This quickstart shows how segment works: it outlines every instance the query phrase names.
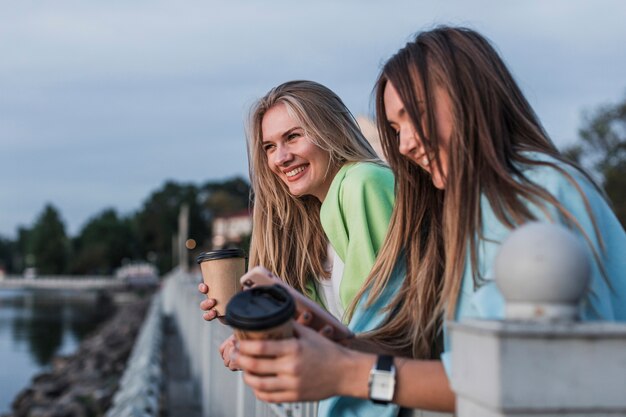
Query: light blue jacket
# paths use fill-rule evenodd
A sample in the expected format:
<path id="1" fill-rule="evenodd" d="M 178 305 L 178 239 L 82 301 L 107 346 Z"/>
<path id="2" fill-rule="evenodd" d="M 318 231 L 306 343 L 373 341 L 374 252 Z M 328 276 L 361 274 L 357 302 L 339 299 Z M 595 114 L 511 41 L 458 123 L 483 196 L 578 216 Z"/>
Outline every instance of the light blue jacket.
<path id="1" fill-rule="evenodd" d="M 558 200 L 577 220 L 591 241 L 606 272 L 606 279 L 602 276 L 598 263 L 589 251 L 591 263 L 591 283 L 585 301 L 581 306 L 581 315 L 584 320 L 626 321 L 626 233 L 602 195 L 580 172 L 545 155 L 539 154 L 529 154 L 536 159 L 555 163 L 566 170 L 581 188 L 588 201 L 605 249 L 601 248 L 583 198 L 574 185 L 562 174 L 554 168 L 542 166 L 527 167 L 523 172 L 529 180 L 542 186 Z M 478 244 L 478 272 L 486 282 L 476 289 L 468 256 L 458 301 L 455 319 L 459 321 L 469 318 L 500 319 L 504 318 L 504 301 L 494 282 L 492 268 L 500 243 L 512 232 L 497 219 L 487 199 L 483 196 L 481 203 L 483 226 L 483 237 Z M 339 415 L 346 416 L 386 417 L 396 415 L 399 407 L 389 406 L 377 406 L 362 400 L 343 398 L 334 398 L 321 403 L 320 417 Z M 379 309 L 387 303 L 400 286 L 404 277 L 404 270 L 399 267 L 387 288 L 387 293 L 379 299 L 373 309 L 358 309 L 352 321 L 367 325 L 362 328 L 354 326 L 355 330 L 369 330 L 382 321 Z M 565 224 L 555 207 L 548 206 L 548 218 L 538 206 L 527 204 L 539 221 L 549 221 Z M 450 361 L 451 346 L 448 338 L 444 336 L 444 351 L 441 358 L 448 374 L 452 372 Z M 580 232 L 574 231 L 582 238 Z M 447 336 L 446 328 L 443 335 Z"/>
<path id="2" fill-rule="evenodd" d="M 590 288 L 581 306 L 581 316 L 583 320 L 626 321 L 626 233 L 604 198 L 593 185 L 577 170 L 546 155 L 534 153 L 530 155 L 537 160 L 552 162 L 565 169 L 575 180 L 582 190 L 588 201 L 605 249 L 601 249 L 598 237 L 595 232 L 591 217 L 585 206 L 584 200 L 574 185 L 562 174 L 552 167 L 540 166 L 528 167 L 522 171 L 528 179 L 544 188 L 551 194 L 573 215 L 593 244 L 593 249 L 598 253 L 606 274 L 606 280 L 602 275 L 599 265 L 588 246 L 591 266 L 591 275 Z M 504 318 L 504 300 L 494 281 L 493 266 L 496 254 L 500 244 L 511 232 L 496 217 L 487 199 L 483 197 L 481 201 L 483 228 L 483 239 L 479 241 L 478 252 L 478 271 L 487 282 L 475 290 L 471 268 L 467 261 L 454 319 L 461 321 L 467 318 L 500 319 Z M 548 206 L 549 219 L 536 205 L 527 204 L 539 221 L 548 221 L 562 224 L 567 226 L 554 206 Z M 442 360 L 449 376 L 452 371 L 450 362 L 451 348 L 449 338 L 445 336 Z M 579 231 L 571 229 L 577 234 L 584 239 Z"/>
<path id="3" fill-rule="evenodd" d="M 550 193 L 575 217 L 591 240 L 606 271 L 606 279 L 601 275 L 599 265 L 589 251 L 592 265 L 590 291 L 581 307 L 583 320 L 626 321 L 626 233 L 605 200 L 595 187 L 580 173 L 571 167 L 559 163 L 547 155 L 532 154 L 536 159 L 556 163 L 567 171 L 581 188 L 588 201 L 605 247 L 602 252 L 583 198 L 571 182 L 554 168 L 541 166 L 528 167 L 523 171 L 527 178 L 543 187 Z M 483 226 L 483 237 L 478 244 L 478 272 L 487 282 L 475 289 L 472 268 L 467 261 L 456 311 L 456 320 L 460 321 L 469 318 L 502 319 L 504 315 L 504 301 L 493 280 L 492 268 L 499 245 L 512 231 L 497 219 L 487 199 L 483 196 L 481 203 Z M 398 406 L 377 406 L 368 401 L 341 397 L 336 397 L 320 403 L 320 417 L 333 416 L 348 416 L 385 417 L 397 415 Z M 404 270 L 400 268 L 393 276 L 383 295 L 371 309 L 357 309 L 350 326 L 356 331 L 370 330 L 380 324 L 383 318 L 378 311 L 388 303 L 404 280 Z M 539 220 L 565 223 L 554 207 L 548 207 L 549 219 L 539 208 L 529 203 L 529 207 Z M 451 350 L 449 339 L 444 337 L 444 352 L 441 358 L 449 376 L 452 371 L 449 358 Z"/>

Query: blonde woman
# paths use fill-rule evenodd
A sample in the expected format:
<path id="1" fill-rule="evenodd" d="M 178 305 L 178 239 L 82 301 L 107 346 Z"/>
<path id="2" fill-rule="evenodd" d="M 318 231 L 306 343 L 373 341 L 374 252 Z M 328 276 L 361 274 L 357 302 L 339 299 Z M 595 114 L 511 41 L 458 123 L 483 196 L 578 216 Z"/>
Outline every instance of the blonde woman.
<path id="1" fill-rule="evenodd" d="M 394 278 L 399 264 L 405 267 L 407 276 L 391 305 L 395 311 L 368 337 L 390 348 L 411 348 L 413 359 L 391 358 L 397 369 L 395 391 L 381 399 L 408 407 L 453 412 L 455 398 L 448 381 L 450 345 L 445 337 L 442 353 L 435 342 L 442 329 L 442 318 L 461 320 L 469 317 L 502 318 L 504 302 L 494 283 L 491 270 L 499 244 L 517 227 L 532 220 L 560 223 L 575 232 L 587 245 L 592 266 L 591 283 L 580 312 L 583 320 L 626 321 L 626 235 L 601 192 L 584 172 L 563 158 L 555 148 L 500 57 L 488 41 L 474 30 L 443 27 L 419 34 L 385 64 L 376 86 L 377 120 L 385 154 L 396 176 L 397 198 L 388 237 L 365 285 L 367 301 L 356 308 L 361 310 L 376 301 L 386 283 Z M 368 374 L 380 357 L 353 351 L 324 339 L 300 325 L 298 340 L 278 342 L 240 342 L 236 362 L 244 371 L 244 379 L 262 400 L 278 402 L 321 399 L 337 395 L 368 399 Z M 356 409 L 330 409 L 327 416 L 338 410 L 345 415 L 369 415 Z M 257 357 L 264 354 L 275 359 Z"/>
<path id="2" fill-rule="evenodd" d="M 275 87 L 256 103 L 251 112 L 248 140 L 250 174 L 254 196 L 253 229 L 249 259 L 250 266 L 263 265 L 290 285 L 319 303 L 356 333 L 370 330 L 379 325 L 385 314 L 376 310 L 387 305 L 400 284 L 402 276 L 390 282 L 369 310 L 346 314 L 348 307 L 359 302 L 355 297 L 360 293 L 386 235 L 394 201 L 394 181 L 392 172 L 377 156 L 361 132 L 353 116 L 337 95 L 322 85 L 309 81 L 291 81 Z M 205 320 L 215 319 L 214 300 L 209 298 L 201 303 Z M 222 354 L 226 365 L 236 370 L 230 361 L 231 339 L 222 346 Z M 389 409 L 390 415 L 396 414 L 396 407 L 377 407 L 383 410 Z M 199 290 L 204 293 L 211 290 L 201 283 Z"/>

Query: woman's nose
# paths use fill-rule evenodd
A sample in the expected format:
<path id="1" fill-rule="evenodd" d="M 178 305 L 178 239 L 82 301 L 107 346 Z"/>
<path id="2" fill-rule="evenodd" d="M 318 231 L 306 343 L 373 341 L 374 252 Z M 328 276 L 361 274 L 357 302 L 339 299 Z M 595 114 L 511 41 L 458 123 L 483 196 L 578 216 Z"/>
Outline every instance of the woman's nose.
<path id="1" fill-rule="evenodd" d="M 399 135 L 399 150 L 402 155 L 408 156 L 414 154 L 420 147 L 420 143 L 417 139 L 414 131 L 406 129 L 401 131 Z"/>
<path id="2" fill-rule="evenodd" d="M 276 155 L 275 163 L 280 166 L 282 166 L 288 164 L 293 158 L 293 154 L 287 148 L 283 146 L 279 146 L 277 150 Z"/>

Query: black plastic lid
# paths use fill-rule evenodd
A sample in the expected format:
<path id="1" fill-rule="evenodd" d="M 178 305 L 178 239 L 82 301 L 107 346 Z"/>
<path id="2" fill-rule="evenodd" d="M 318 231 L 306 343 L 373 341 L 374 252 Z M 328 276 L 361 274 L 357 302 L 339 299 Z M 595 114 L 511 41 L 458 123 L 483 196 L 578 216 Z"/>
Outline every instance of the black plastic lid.
<path id="1" fill-rule="evenodd" d="M 234 296 L 226 306 L 225 318 L 228 324 L 235 328 L 244 330 L 258 331 L 268 329 L 283 324 L 294 316 L 295 312 L 295 303 L 288 291 L 279 285 L 273 285 L 271 286 L 260 286 L 240 292 Z"/>
<path id="2" fill-rule="evenodd" d="M 196 259 L 198 264 L 205 261 L 216 260 L 230 258 L 246 258 L 245 252 L 239 248 L 234 248 L 232 249 L 223 249 L 210 251 L 201 253 Z"/>

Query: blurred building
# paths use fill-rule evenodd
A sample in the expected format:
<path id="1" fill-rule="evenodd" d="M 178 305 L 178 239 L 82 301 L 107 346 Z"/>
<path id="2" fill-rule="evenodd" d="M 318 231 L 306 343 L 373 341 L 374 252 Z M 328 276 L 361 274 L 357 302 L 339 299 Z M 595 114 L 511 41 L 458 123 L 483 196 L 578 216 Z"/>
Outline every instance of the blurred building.
<path id="1" fill-rule="evenodd" d="M 358 116 L 356 120 L 363 134 L 378 155 L 381 159 L 385 160 L 376 124 L 373 120 L 366 116 Z"/>
<path id="2" fill-rule="evenodd" d="M 132 262 L 117 269 L 115 273 L 115 277 L 123 282 L 130 288 L 153 287 L 159 285 L 159 278 L 158 269 L 153 264 L 146 262 Z"/>
<path id="3" fill-rule="evenodd" d="M 223 248 L 232 245 L 238 245 L 247 237 L 252 233 L 252 213 L 247 209 L 224 216 L 217 217 L 214 219 L 212 224 L 213 232 L 212 244 L 213 248 Z"/>

